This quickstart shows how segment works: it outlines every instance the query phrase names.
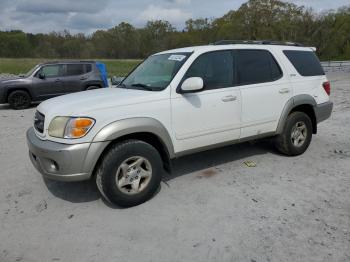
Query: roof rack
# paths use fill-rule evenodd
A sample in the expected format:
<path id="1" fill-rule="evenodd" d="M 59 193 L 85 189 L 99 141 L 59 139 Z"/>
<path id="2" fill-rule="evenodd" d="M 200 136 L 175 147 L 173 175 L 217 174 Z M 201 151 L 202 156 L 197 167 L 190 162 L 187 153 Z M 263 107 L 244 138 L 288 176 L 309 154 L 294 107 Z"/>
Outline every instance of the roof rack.
<path id="1" fill-rule="evenodd" d="M 221 40 L 213 43 L 212 45 L 221 45 L 240 44 L 244 44 L 269 45 L 277 45 L 294 46 L 303 46 L 302 44 L 294 42 L 273 41 L 267 40 Z"/>

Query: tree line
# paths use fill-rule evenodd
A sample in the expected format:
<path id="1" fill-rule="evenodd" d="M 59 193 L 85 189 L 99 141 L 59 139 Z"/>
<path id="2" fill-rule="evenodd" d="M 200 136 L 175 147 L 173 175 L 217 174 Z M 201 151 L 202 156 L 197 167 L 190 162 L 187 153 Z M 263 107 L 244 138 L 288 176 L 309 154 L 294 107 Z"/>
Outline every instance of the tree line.
<path id="1" fill-rule="evenodd" d="M 221 18 L 213 19 L 204 18 L 187 20 L 184 30 L 178 30 L 167 21 L 150 21 L 142 28 L 136 28 L 130 24 L 123 22 L 109 30 L 99 30 L 90 35 L 80 34 L 72 34 L 68 31 L 40 34 L 25 33 L 19 30 L 7 31 L 0 31 L 0 57 L 6 57 L 15 58 L 19 57 L 42 58 L 70 58 L 75 59 L 94 58 L 129 59 L 146 57 L 150 54 L 163 50 L 187 46 L 207 44 L 224 39 L 265 40 L 273 40 L 298 42 L 308 46 L 316 46 L 318 55 L 324 60 L 350 59 L 350 5 L 335 10 L 319 13 L 311 9 L 291 3 L 274 0 L 250 0 L 241 5 L 239 9 L 230 11 Z"/>

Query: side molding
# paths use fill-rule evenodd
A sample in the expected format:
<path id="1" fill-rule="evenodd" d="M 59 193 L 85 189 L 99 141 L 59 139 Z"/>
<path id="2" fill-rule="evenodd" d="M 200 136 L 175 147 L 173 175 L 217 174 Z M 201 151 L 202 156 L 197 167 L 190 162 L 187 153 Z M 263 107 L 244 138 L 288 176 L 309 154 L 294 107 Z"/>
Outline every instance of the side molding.
<path id="1" fill-rule="evenodd" d="M 300 105 L 310 105 L 314 107 L 317 105 L 317 104 L 314 98 L 310 95 L 304 94 L 300 94 L 302 95 L 297 95 L 288 100 L 284 107 L 277 127 L 276 134 L 280 134 L 283 132 L 283 128 L 285 124 L 287 118 L 292 109 Z"/>
<path id="2" fill-rule="evenodd" d="M 168 151 L 170 158 L 175 157 L 173 144 L 170 136 L 168 132 L 164 126 L 157 120 L 152 118 L 131 118 L 117 121 L 109 124 L 100 130 L 96 135 L 93 140 L 93 142 L 98 142 L 111 141 L 123 136 L 132 134 L 137 133 L 151 133 L 157 136 L 161 140 Z"/>

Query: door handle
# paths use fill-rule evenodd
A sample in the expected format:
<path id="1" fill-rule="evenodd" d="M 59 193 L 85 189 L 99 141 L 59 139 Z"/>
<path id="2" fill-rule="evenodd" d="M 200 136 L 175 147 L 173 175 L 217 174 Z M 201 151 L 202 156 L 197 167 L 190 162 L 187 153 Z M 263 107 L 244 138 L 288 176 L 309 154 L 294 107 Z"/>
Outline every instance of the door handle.
<path id="1" fill-rule="evenodd" d="M 290 92 L 290 89 L 288 88 L 282 88 L 284 89 L 280 89 L 279 92 L 281 94 L 285 94 Z"/>
<path id="2" fill-rule="evenodd" d="M 80 80 L 86 80 L 88 78 L 86 77 L 81 77 Z"/>
<path id="3" fill-rule="evenodd" d="M 61 80 L 60 79 L 56 79 L 55 82 L 60 82 Z"/>
<path id="4" fill-rule="evenodd" d="M 237 99 L 237 97 L 235 96 L 230 95 L 223 97 L 221 100 L 224 102 L 236 101 Z"/>

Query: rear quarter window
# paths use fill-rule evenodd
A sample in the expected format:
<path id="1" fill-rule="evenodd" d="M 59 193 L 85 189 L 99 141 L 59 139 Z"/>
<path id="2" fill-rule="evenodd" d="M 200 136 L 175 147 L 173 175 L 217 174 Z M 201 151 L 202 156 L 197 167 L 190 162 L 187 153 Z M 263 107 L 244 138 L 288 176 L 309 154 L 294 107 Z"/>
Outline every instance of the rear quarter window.
<path id="1" fill-rule="evenodd" d="M 293 65 L 300 75 L 305 76 L 318 76 L 323 75 L 325 74 L 323 69 L 318 58 L 313 51 L 309 51 L 287 50 L 282 51 Z"/>
<path id="2" fill-rule="evenodd" d="M 85 64 L 85 73 L 88 73 L 92 71 L 92 65 L 90 64 Z"/>

